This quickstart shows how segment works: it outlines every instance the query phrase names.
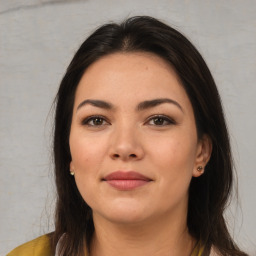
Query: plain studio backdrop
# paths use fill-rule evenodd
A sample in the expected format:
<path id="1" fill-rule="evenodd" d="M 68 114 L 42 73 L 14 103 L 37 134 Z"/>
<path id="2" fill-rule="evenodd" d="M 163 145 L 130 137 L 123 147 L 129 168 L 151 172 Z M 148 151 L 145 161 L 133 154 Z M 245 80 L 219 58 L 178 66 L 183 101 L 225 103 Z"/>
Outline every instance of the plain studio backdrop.
<path id="1" fill-rule="evenodd" d="M 252 256 L 256 256 L 256 171 L 255 167 L 256 139 L 256 0 L 131 0 L 127 1 L 115 0 L 60 1 L 46 0 L 0 0 L 0 140 L 0 166 L 1 170 L 0 181 L 0 255 L 4 255 L 18 245 L 53 230 L 54 188 L 51 146 L 52 119 L 51 106 L 62 76 L 74 53 L 85 38 L 98 26 L 109 21 L 120 21 L 133 15 L 149 15 L 158 18 L 184 33 L 196 46 L 202 54 L 211 70 L 221 94 L 230 132 L 238 178 L 239 198 L 238 204 L 234 202 L 226 214 L 232 234 L 240 246 Z"/>

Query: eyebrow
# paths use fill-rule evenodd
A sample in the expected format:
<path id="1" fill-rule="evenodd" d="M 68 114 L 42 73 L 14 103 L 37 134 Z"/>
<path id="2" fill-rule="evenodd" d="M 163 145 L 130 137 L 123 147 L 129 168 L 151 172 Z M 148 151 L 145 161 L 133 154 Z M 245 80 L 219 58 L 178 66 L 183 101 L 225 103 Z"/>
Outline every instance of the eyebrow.
<path id="1" fill-rule="evenodd" d="M 112 104 L 101 100 L 95 100 L 87 99 L 89 100 L 85 100 L 80 103 L 77 108 L 77 111 L 82 107 L 86 105 L 91 105 L 99 108 L 108 109 L 112 109 L 114 108 Z"/>
<path id="2" fill-rule="evenodd" d="M 145 101 L 142 102 L 138 104 L 137 109 L 139 111 L 140 111 L 151 108 L 157 106 L 161 104 L 168 103 L 174 104 L 176 106 L 183 112 L 184 112 L 182 107 L 181 106 L 177 101 L 167 98 L 159 98 L 161 99 L 156 99 Z"/>
<path id="3" fill-rule="evenodd" d="M 156 99 L 144 101 L 138 104 L 136 108 L 137 111 L 142 111 L 151 108 L 155 107 L 162 104 L 167 103 L 173 104 L 179 108 L 182 112 L 184 112 L 182 107 L 181 106 L 177 101 L 167 98 L 158 98 L 160 99 Z M 96 100 L 88 99 L 83 101 L 78 105 L 77 110 L 77 111 L 82 107 L 86 105 L 91 105 L 100 108 L 109 110 L 114 109 L 114 107 L 111 103 L 104 101 L 100 100 Z"/>

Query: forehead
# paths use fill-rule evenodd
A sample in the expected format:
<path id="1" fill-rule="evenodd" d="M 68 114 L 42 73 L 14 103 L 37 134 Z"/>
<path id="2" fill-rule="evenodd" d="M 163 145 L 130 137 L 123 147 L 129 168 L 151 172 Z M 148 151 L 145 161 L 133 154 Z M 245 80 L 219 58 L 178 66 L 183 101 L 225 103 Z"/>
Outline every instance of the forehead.
<path id="1" fill-rule="evenodd" d="M 106 79 L 108 75 L 110 76 L 120 74 L 128 74 L 126 75 L 132 74 L 133 76 L 129 78 L 138 78 L 140 72 L 141 75 L 154 76 L 157 71 L 159 76 L 163 74 L 166 76 L 167 73 L 174 78 L 178 78 L 176 74 L 167 61 L 154 54 L 145 52 L 129 52 L 127 53 L 117 53 L 111 54 L 104 56 L 89 66 L 85 72 L 83 78 L 90 79 L 97 73 L 97 79 L 100 79 L 104 74 Z"/>
<path id="2" fill-rule="evenodd" d="M 98 60 L 88 67 L 80 81 L 76 92 L 75 105 L 86 98 L 95 98 L 113 101 L 117 101 L 121 99 L 126 102 L 142 101 L 146 99 L 170 97 L 185 104 L 190 104 L 189 100 L 183 87 L 179 81 L 179 79 L 172 67 L 163 59 L 153 54 L 141 52 L 135 52 L 133 53 L 116 53 L 105 56 Z"/>

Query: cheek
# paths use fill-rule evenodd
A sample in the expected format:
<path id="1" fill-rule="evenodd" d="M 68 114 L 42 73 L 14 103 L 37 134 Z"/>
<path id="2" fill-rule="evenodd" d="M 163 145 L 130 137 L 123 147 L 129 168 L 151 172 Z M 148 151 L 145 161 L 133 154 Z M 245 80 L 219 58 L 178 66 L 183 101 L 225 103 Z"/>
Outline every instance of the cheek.
<path id="1" fill-rule="evenodd" d="M 72 135 L 70 137 L 70 147 L 72 159 L 72 164 L 74 168 L 75 174 L 74 178 L 78 189 L 85 202 L 91 207 L 93 208 L 93 203 L 95 200 L 95 188 L 100 180 L 100 171 L 102 168 L 103 157 L 105 153 L 105 149 L 102 143 L 97 143 L 95 139 L 85 138 L 80 136 Z"/>
<path id="2" fill-rule="evenodd" d="M 98 141 L 93 138 L 80 136 L 75 134 L 70 136 L 70 147 L 72 159 L 72 161 L 75 171 L 79 173 L 82 172 L 86 174 L 86 173 L 90 172 L 92 168 L 96 169 L 99 164 L 100 163 L 105 152 L 104 142 L 98 143 L 96 142 Z"/>
<path id="3" fill-rule="evenodd" d="M 190 165 L 194 163 L 196 150 L 196 143 L 188 138 L 189 137 L 185 135 L 181 136 L 176 135 L 168 139 L 168 137 L 161 140 L 159 140 L 153 145 L 155 145 L 152 151 L 152 155 L 155 159 L 159 159 L 159 163 L 162 163 L 164 167 L 169 167 L 183 165 Z"/>
<path id="4" fill-rule="evenodd" d="M 155 162 L 153 163 L 159 171 L 159 177 L 162 183 L 167 185 L 171 183 L 177 185 L 177 187 L 183 183 L 189 183 L 192 177 L 192 172 L 194 167 L 196 152 L 196 145 L 194 140 L 189 139 L 189 137 L 185 135 L 179 136 L 177 133 L 176 136 L 173 136 L 172 139 L 166 140 L 159 140 L 151 154 L 151 159 Z"/>
<path id="5" fill-rule="evenodd" d="M 173 141 L 173 142 L 165 146 L 165 150 L 159 156 L 160 161 L 159 162 L 160 166 L 158 167 L 159 171 L 159 191 L 161 191 L 165 199 L 168 198 L 172 206 L 187 203 L 188 193 L 189 186 L 191 181 L 194 161 L 194 150 L 190 147 L 186 146 L 179 141 Z M 166 207 L 164 203 L 164 207 Z"/>
<path id="6" fill-rule="evenodd" d="M 75 173 L 75 180 L 78 188 L 82 196 L 82 197 L 89 192 L 91 188 L 99 178 L 99 171 L 104 149 L 101 144 L 95 142 L 95 140 L 87 138 L 77 134 L 71 134 L 70 139 L 70 148 L 72 160 L 72 163 L 71 163 Z"/>

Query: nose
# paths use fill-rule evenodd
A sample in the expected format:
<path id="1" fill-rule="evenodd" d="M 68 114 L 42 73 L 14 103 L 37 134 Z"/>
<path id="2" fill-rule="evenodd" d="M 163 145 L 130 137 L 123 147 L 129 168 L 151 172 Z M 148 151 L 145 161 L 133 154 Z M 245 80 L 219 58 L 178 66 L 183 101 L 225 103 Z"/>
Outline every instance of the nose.
<path id="1" fill-rule="evenodd" d="M 143 147 L 140 136 L 139 135 L 135 128 L 121 128 L 121 127 L 117 130 L 113 131 L 113 135 L 111 139 L 110 156 L 112 159 L 116 160 L 118 159 L 124 161 L 134 161 L 142 159 L 144 156 L 144 152 Z"/>

